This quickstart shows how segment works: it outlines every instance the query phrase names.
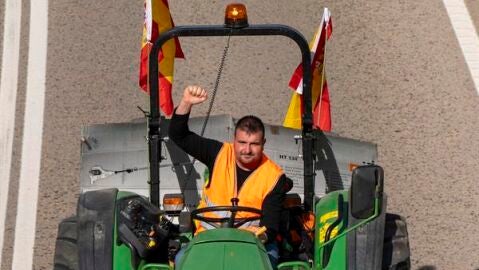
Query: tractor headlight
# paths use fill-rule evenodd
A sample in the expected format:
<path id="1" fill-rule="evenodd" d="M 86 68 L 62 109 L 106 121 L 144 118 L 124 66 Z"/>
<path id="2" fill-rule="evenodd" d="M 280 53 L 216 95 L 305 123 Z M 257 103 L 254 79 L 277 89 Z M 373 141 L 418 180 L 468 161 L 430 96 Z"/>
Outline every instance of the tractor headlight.
<path id="1" fill-rule="evenodd" d="M 180 212 L 184 207 L 184 198 L 182 194 L 165 194 L 163 198 L 163 209 L 167 212 Z"/>

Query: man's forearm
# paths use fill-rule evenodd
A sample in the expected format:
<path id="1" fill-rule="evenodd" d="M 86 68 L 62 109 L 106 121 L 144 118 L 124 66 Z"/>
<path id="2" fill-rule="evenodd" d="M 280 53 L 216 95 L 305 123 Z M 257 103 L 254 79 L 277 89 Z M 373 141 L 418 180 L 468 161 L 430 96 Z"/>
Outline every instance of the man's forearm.
<path id="1" fill-rule="evenodd" d="M 190 113 L 192 106 L 192 104 L 184 101 L 185 100 L 181 100 L 179 104 L 176 109 L 176 114 L 180 115 L 184 115 Z"/>
<path id="2" fill-rule="evenodd" d="M 187 112 L 185 115 L 178 114 L 178 109 L 177 107 L 171 119 L 169 130 L 169 136 L 172 141 L 179 147 L 184 151 L 194 157 L 208 166 L 212 171 L 213 164 L 216 158 L 216 156 L 220 150 L 222 146 L 221 142 L 205 138 L 202 137 L 190 131 L 188 127 L 188 120 L 189 116 Z"/>

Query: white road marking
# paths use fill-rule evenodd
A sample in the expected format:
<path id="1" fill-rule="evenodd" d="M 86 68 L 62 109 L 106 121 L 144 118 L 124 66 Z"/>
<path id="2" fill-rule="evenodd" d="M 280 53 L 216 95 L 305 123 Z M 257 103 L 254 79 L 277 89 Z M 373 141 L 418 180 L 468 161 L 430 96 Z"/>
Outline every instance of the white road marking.
<path id="1" fill-rule="evenodd" d="M 15 116 L 18 76 L 20 42 L 21 20 L 21 1 L 13 0 L 6 0 L 5 5 L 4 16 L 3 47 L 0 86 L 0 267 L 2 264 L 2 255 L 4 239 L 5 223 L 7 208 L 8 197 L 12 156 L 12 151 L 15 121 Z"/>
<path id="2" fill-rule="evenodd" d="M 14 248 L 13 252 L 12 269 L 19 270 L 31 270 L 33 262 L 33 252 L 34 246 L 38 195 L 41 159 L 41 155 L 43 127 L 46 72 L 48 25 L 48 0 L 30 0 L 30 23 L 26 99 L 24 119 L 24 128 L 22 153 L 17 206 L 17 210 Z"/>
<path id="3" fill-rule="evenodd" d="M 463 0 L 442 0 L 445 6 L 463 53 L 465 59 L 470 71 L 477 92 L 479 95 L 479 38 L 467 8 Z"/>

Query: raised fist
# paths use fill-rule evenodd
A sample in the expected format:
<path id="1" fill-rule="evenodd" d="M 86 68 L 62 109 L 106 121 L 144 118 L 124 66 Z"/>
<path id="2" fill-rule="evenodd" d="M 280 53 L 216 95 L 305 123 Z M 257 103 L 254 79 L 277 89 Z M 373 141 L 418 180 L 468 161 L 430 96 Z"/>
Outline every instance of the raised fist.
<path id="1" fill-rule="evenodd" d="M 183 97 L 183 101 L 191 105 L 193 105 L 201 103 L 207 100 L 208 94 L 207 96 L 207 91 L 199 86 L 187 86 L 184 91 Z"/>

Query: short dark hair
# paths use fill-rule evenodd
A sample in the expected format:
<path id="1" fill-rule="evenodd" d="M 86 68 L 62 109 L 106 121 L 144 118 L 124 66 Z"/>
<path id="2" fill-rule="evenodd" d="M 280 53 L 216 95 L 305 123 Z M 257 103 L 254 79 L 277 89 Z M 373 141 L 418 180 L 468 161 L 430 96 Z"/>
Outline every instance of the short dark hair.
<path id="1" fill-rule="evenodd" d="M 263 137 L 264 139 L 265 133 L 265 128 L 263 123 L 261 119 L 255 116 L 251 115 L 247 115 L 239 119 L 236 124 L 235 129 L 235 136 L 238 129 L 248 132 L 246 133 L 253 133 L 262 132 Z"/>

